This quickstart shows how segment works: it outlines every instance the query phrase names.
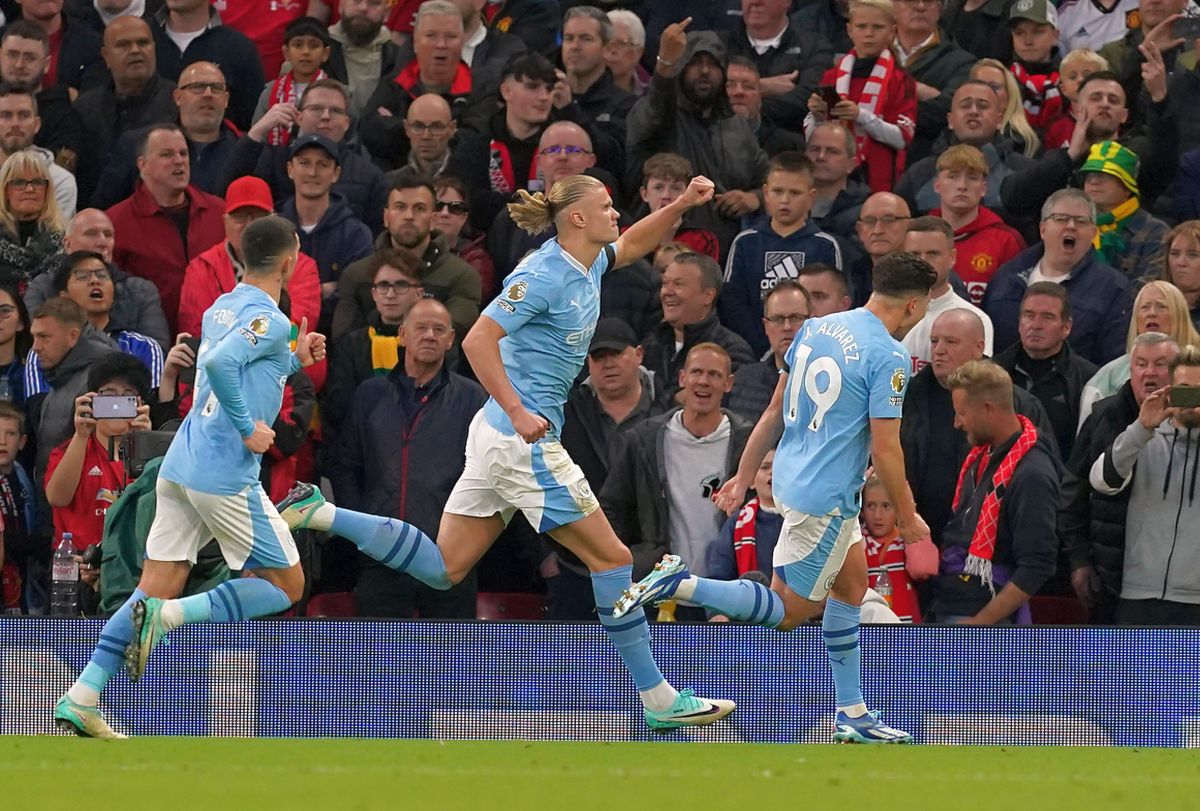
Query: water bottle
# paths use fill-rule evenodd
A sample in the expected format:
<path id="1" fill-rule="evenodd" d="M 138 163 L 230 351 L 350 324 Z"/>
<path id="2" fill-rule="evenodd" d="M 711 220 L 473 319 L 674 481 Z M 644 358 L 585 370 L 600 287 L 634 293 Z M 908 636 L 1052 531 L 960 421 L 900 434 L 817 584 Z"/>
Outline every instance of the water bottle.
<path id="1" fill-rule="evenodd" d="M 668 599 L 658 604 L 658 610 L 656 618 L 657 622 L 676 622 L 675 612 L 678 602 L 674 599 Z"/>
<path id="2" fill-rule="evenodd" d="M 13 395 L 12 384 L 7 375 L 0 375 L 0 401 L 11 402 L 13 399 Z"/>
<path id="3" fill-rule="evenodd" d="M 51 616 L 77 616 L 79 612 L 78 596 L 79 566 L 75 558 L 76 551 L 72 539 L 72 533 L 64 532 L 53 556 L 52 571 Z"/>
<path id="4" fill-rule="evenodd" d="M 876 581 L 874 588 L 885 600 L 890 608 L 893 604 L 893 587 L 891 579 L 886 569 L 881 569 Z"/>

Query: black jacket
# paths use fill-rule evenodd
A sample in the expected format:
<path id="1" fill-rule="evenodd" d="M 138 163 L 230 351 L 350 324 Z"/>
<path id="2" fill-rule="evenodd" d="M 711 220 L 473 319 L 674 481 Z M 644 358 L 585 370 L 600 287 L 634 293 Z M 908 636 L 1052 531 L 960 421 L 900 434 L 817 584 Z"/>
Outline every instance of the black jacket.
<path id="1" fill-rule="evenodd" d="M 102 172 L 109 162 L 116 143 L 122 133 L 148 126 L 155 123 L 177 121 L 178 110 L 173 100 L 174 82 L 156 75 L 150 78 L 140 95 L 119 97 L 112 83 L 83 92 L 75 101 L 75 109 L 83 124 L 87 147 L 81 153 L 76 176 L 79 194 L 79 208 L 83 209 L 96 187 Z"/>
<path id="2" fill-rule="evenodd" d="M 329 77 L 335 79 L 344 84 L 348 83 L 348 72 L 345 62 L 345 54 L 343 44 L 331 38 L 329 43 L 330 51 L 330 56 L 321 67 Z M 380 78 L 389 74 L 403 66 L 407 60 L 401 55 L 401 47 L 391 41 L 383 43 L 380 52 Z"/>
<path id="3" fill-rule="evenodd" d="M 813 0 L 809 2 L 800 3 L 798 8 L 789 18 L 790 28 L 800 31 L 811 32 L 822 37 L 831 43 L 833 53 L 842 54 L 849 52 L 853 46 L 847 32 L 848 19 L 835 8 L 836 4 L 830 0 Z"/>
<path id="4" fill-rule="evenodd" d="M 914 376 L 905 395 L 901 423 L 901 443 L 904 454 L 906 477 L 912 488 L 918 511 L 930 527 L 934 541 L 939 543 L 945 526 L 951 515 L 951 505 L 958 475 L 970 449 L 966 434 L 954 428 L 953 424 L 935 425 L 930 422 L 935 400 L 940 400 L 944 414 L 951 399 L 951 393 L 938 382 L 931 366 L 927 366 Z M 1057 456 L 1053 429 L 1042 405 L 1035 397 L 1019 387 L 1014 387 L 1014 405 L 1016 412 L 1029 418 Z M 934 433 L 953 432 L 954 455 L 952 459 L 934 459 L 933 452 Z M 938 472 L 933 476 L 925 475 L 934 470 Z"/>
<path id="5" fill-rule="evenodd" d="M 825 71 L 833 64 L 833 49 L 827 38 L 809 28 L 797 27 L 794 22 L 785 29 L 779 44 L 762 54 L 757 53 L 750 41 L 744 22 L 740 21 L 722 36 L 729 57 L 739 56 L 748 59 L 756 64 L 762 77 L 770 77 L 798 71 L 794 88 L 784 95 L 763 97 L 762 107 L 764 116 L 792 132 L 803 132 L 804 119 L 808 113 L 807 104 L 809 98 L 820 83 Z"/>
<path id="6" fill-rule="evenodd" d="M 94 82 L 104 77 L 106 71 L 98 70 L 97 66 L 103 66 L 100 52 L 102 44 L 101 35 L 83 21 L 64 13 L 62 33 L 63 37 L 58 62 L 57 85 L 85 89 L 88 85 L 85 79 Z"/>
<path id="7" fill-rule="evenodd" d="M 339 506 L 363 512 L 403 519 L 435 540 L 447 497 L 463 470 L 468 429 L 473 418 L 487 399 L 484 390 L 476 383 L 442 368 L 418 401 L 414 393 L 413 381 L 404 371 L 404 355 L 390 374 L 363 382 L 340 432 L 339 448 L 330 477 Z"/>
<path id="8" fill-rule="evenodd" d="M 643 366 L 654 373 L 661 387 L 660 398 L 663 403 L 673 403 L 674 396 L 680 387 L 678 381 L 680 371 L 689 351 L 697 344 L 708 342 L 716 343 L 728 352 L 732 360 L 732 367 L 735 374 L 740 365 L 753 363 L 755 358 L 749 344 L 735 333 L 720 324 L 715 307 L 708 317 L 702 321 L 685 327 L 683 345 L 676 353 L 674 328 L 665 322 L 658 324 L 644 339 L 641 345 L 644 351 Z"/>
<path id="9" fill-rule="evenodd" d="M 41 127 L 35 136 L 35 145 L 48 149 L 55 154 L 57 160 L 69 169 L 74 170 L 87 142 L 84 124 L 70 97 L 68 89 L 60 84 L 37 92 L 36 96 Z"/>
<path id="10" fill-rule="evenodd" d="M 675 408 L 642 423 L 626 441 L 620 453 L 612 462 L 610 473 L 600 493 L 601 505 L 617 536 L 631 549 L 633 556 L 633 576 L 636 581 L 647 574 L 669 549 L 670 532 L 665 453 L 665 436 L 668 422 L 682 409 Z M 726 466 L 726 478 L 735 472 L 753 424 L 738 415 L 725 411 L 730 420 L 731 433 Z"/>
<path id="11" fill-rule="evenodd" d="M 363 222 L 376 234 L 382 229 L 382 214 L 387 202 L 388 185 L 382 172 L 368 159 L 342 142 L 341 175 L 331 190 L 343 197 L 357 218 Z M 221 195 L 231 182 L 240 177 L 252 175 L 262 178 L 269 184 L 276 204 L 294 196 L 294 186 L 287 173 L 288 147 L 270 145 L 254 141 L 247 135 L 243 135 L 235 144 L 228 158 Z"/>
<path id="12" fill-rule="evenodd" d="M 822 217 L 812 217 L 812 221 L 822 230 L 838 238 L 842 243 L 844 253 L 853 252 L 853 256 L 846 256 L 846 265 L 865 253 L 857 237 L 856 224 L 862 205 L 871 194 L 869 186 L 859 180 L 849 179 L 846 187 L 835 199 L 828 212 Z"/>
<path id="13" fill-rule="evenodd" d="M 322 414 L 327 428 L 337 429 L 353 409 L 356 389 L 364 382 L 376 376 L 372 360 L 370 329 L 374 329 L 379 335 L 397 336 L 399 327 L 394 325 L 384 325 L 375 312 L 371 317 L 369 326 L 359 327 L 338 338 L 337 351 L 331 355 L 326 382 L 321 394 Z"/>
<path id="14" fill-rule="evenodd" d="M 521 40 L 530 51 L 551 54 L 558 49 L 557 38 L 562 26 L 562 10 L 557 0 L 503 0 L 500 7 L 492 17 L 488 27 L 493 30 L 509 34 Z"/>
<path id="15" fill-rule="evenodd" d="M 965 11 L 966 0 L 949 0 L 944 7 L 941 17 L 941 26 L 954 37 L 958 45 L 978 59 L 993 58 L 1007 64 L 1012 61 L 1012 38 L 1008 21 L 1011 7 L 1016 0 L 988 0 L 983 7 L 973 12 Z"/>
<path id="16" fill-rule="evenodd" d="M 1011 583 L 1033 596 L 1054 573 L 1058 545 L 1056 526 L 1061 468 L 1052 438 L 1040 434 L 1037 441 L 1018 463 L 1002 496 L 992 562 L 1011 569 Z M 970 546 L 981 507 L 996 469 L 1016 439 L 1016 434 L 991 454 L 978 487 L 972 474 L 964 477 L 961 501 L 943 532 L 941 546 L 943 550 L 955 546 L 965 548 Z M 957 615 L 973 616 L 991 601 L 992 594 L 979 577 L 944 572 L 933 583 L 933 615 L 940 620 Z M 984 464 L 982 457 L 976 464 Z"/>
<path id="17" fill-rule="evenodd" d="M 572 103 L 563 111 L 559 112 L 558 117 L 582 122 L 592 139 L 597 165 L 611 172 L 617 177 L 622 177 L 625 166 L 625 144 L 626 120 L 638 98 L 615 85 L 610 71 L 606 68 L 602 75 L 583 93 L 574 97 Z M 572 115 L 571 106 L 578 107 L 578 115 Z"/>
<path id="18" fill-rule="evenodd" d="M 1124 563 L 1126 518 L 1130 492 L 1129 487 L 1112 496 L 1095 491 L 1089 480 L 1089 472 L 1095 462 L 1124 430 L 1138 418 L 1140 409 L 1134 396 L 1131 383 L 1127 381 L 1115 394 L 1096 403 L 1080 430 L 1063 475 L 1058 529 L 1070 571 L 1092 565 L 1111 603 L 1120 594 Z"/>
<path id="19" fill-rule="evenodd" d="M 907 159 L 910 165 L 921 158 L 929 155 L 938 136 L 947 129 L 947 115 L 950 110 L 953 94 L 968 77 L 970 69 L 976 58 L 962 48 L 944 31 L 939 31 L 940 41 L 918 55 L 904 67 L 916 82 L 937 88 L 941 93 L 934 99 L 918 102 L 918 115 L 914 139 L 907 152 Z"/>
<path id="20" fill-rule="evenodd" d="M 1100 368 L 1072 350 L 1069 343 L 1065 343 L 1061 351 L 1054 359 L 1054 364 L 1051 374 L 1062 381 L 1067 405 L 1071 412 L 1070 429 L 1064 437 L 1062 430 L 1057 433 L 1061 459 L 1070 458 L 1075 438 L 1073 427 L 1079 425 L 1080 403 L 1084 386 Z M 1015 385 L 1032 393 L 1036 382 L 1021 364 L 1027 358 L 1019 342 L 994 356 L 994 361 L 1009 373 Z"/>
<path id="21" fill-rule="evenodd" d="M 158 11 L 151 23 L 155 44 L 158 75 L 176 82 L 184 67 L 199 61 L 213 62 L 221 69 L 230 90 L 227 117 L 243 131 L 250 127 L 254 112 L 265 81 L 262 63 L 256 47 L 248 37 L 231 27 L 221 25 L 215 11 L 211 12 L 213 18 L 210 27 L 189 43 L 185 52 L 181 52 L 166 31 L 167 9 Z"/>

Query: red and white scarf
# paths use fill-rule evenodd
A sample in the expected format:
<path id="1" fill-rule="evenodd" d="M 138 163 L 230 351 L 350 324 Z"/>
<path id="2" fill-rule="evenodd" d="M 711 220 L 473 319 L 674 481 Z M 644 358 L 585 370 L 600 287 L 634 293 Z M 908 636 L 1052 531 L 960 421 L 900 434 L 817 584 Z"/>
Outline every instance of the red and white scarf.
<path id="1" fill-rule="evenodd" d="M 760 507 L 760 500 L 756 497 L 747 502 L 739 514 L 733 532 L 733 543 L 735 559 L 739 576 L 758 569 L 758 560 L 756 539 L 757 531 L 756 525 L 758 511 Z"/>
<path id="2" fill-rule="evenodd" d="M 877 116 L 883 107 L 886 88 L 895 69 L 895 60 L 891 50 L 885 48 L 878 57 L 862 89 L 860 98 L 856 100 L 861 108 Z M 851 86 L 852 75 L 857 59 L 856 51 L 852 50 L 838 62 L 835 71 L 835 89 L 839 95 L 845 99 L 849 99 Z M 860 164 L 864 162 L 866 155 L 867 134 L 856 126 L 850 125 L 855 135 L 857 160 Z"/>
<path id="3" fill-rule="evenodd" d="M 963 574 L 979 576 L 993 594 L 992 559 L 994 553 L 1001 506 L 1005 493 L 1019 462 L 1037 442 L 1038 436 L 1037 430 L 1025 416 L 1017 415 L 1022 427 L 1021 433 L 998 466 L 987 488 L 987 494 L 980 509 Z M 977 481 L 989 464 L 990 446 L 979 445 L 972 448 L 962 466 L 955 491 L 952 509 L 957 511 L 965 478 L 972 470 Z"/>
<path id="4" fill-rule="evenodd" d="M 1023 105 L 1030 124 L 1036 128 L 1042 128 L 1050 123 L 1051 118 L 1057 116 L 1062 106 L 1059 87 L 1060 75 L 1057 70 L 1047 74 L 1032 74 L 1019 62 L 1014 62 L 1011 66 L 1011 71 L 1023 90 Z"/>
<path id="5" fill-rule="evenodd" d="M 274 80 L 271 91 L 271 106 L 281 103 L 290 103 L 295 104 L 299 101 L 292 70 Z M 281 125 L 273 128 L 267 135 L 267 142 L 272 145 L 287 145 L 290 140 L 290 129 Z M 312 81 L 328 78 L 323 70 L 319 70 Z"/>

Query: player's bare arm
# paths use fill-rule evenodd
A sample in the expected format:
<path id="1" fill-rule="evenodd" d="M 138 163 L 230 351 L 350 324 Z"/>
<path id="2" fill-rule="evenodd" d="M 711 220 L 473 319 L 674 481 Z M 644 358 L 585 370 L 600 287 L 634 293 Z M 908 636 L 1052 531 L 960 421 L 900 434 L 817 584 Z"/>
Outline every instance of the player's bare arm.
<path id="1" fill-rule="evenodd" d="M 871 440 L 871 457 L 875 472 L 883 485 L 896 511 L 896 525 L 907 544 L 929 539 L 930 531 L 925 522 L 917 512 L 911 490 L 905 477 L 904 460 L 900 437 L 900 418 L 872 418 L 870 422 Z"/>
<path id="2" fill-rule="evenodd" d="M 713 498 L 717 508 L 732 516 L 744 503 L 745 495 L 767 453 L 776 447 L 784 431 L 782 404 L 788 380 L 788 373 L 781 373 L 770 403 L 748 439 L 736 473 Z"/>
<path id="3" fill-rule="evenodd" d="M 692 208 L 703 205 L 712 200 L 714 192 L 714 183 L 703 175 L 693 178 L 681 196 L 659 210 L 638 221 L 616 240 L 616 257 L 613 268 L 623 267 L 644 256 L 659 246 L 663 238 L 684 213 Z"/>

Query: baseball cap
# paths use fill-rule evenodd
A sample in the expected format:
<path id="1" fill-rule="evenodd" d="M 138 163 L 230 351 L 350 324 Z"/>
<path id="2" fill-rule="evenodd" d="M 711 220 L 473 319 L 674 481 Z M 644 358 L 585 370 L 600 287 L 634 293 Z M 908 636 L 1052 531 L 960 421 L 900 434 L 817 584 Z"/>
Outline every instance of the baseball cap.
<path id="1" fill-rule="evenodd" d="M 328 138 L 319 134 L 314 133 L 300 136 L 290 145 L 289 158 L 293 158 L 300 151 L 307 148 L 314 147 L 322 149 L 340 165 L 340 151 L 338 145 Z"/>
<path id="2" fill-rule="evenodd" d="M 601 319 L 597 322 L 597 326 L 588 350 L 589 354 L 602 350 L 610 350 L 619 352 L 631 346 L 637 346 L 638 342 L 632 327 L 620 318 L 609 317 Z"/>
<path id="3" fill-rule="evenodd" d="M 1091 146 L 1087 159 L 1078 171 L 1080 175 L 1093 172 L 1105 173 L 1116 178 L 1134 195 L 1139 195 L 1137 179 L 1140 166 L 1139 158 L 1133 151 L 1115 141 L 1103 141 Z"/>
<path id="4" fill-rule="evenodd" d="M 283 40 L 285 44 L 293 38 L 303 36 L 312 36 L 318 38 L 326 45 L 330 45 L 330 37 L 327 29 L 315 17 L 305 16 L 291 21 L 286 27 Z"/>
<path id="5" fill-rule="evenodd" d="M 254 176 L 244 176 L 233 181 L 228 187 L 225 198 L 225 213 L 230 213 L 241 208 L 252 207 L 268 212 L 272 212 L 274 208 L 272 195 L 268 184 L 261 178 Z"/>
<path id="6" fill-rule="evenodd" d="M 1057 12 L 1050 0 L 1019 0 L 1011 8 L 1009 18 L 1009 25 L 1019 20 L 1029 20 L 1041 24 L 1049 24 L 1057 30 L 1059 25 Z"/>

